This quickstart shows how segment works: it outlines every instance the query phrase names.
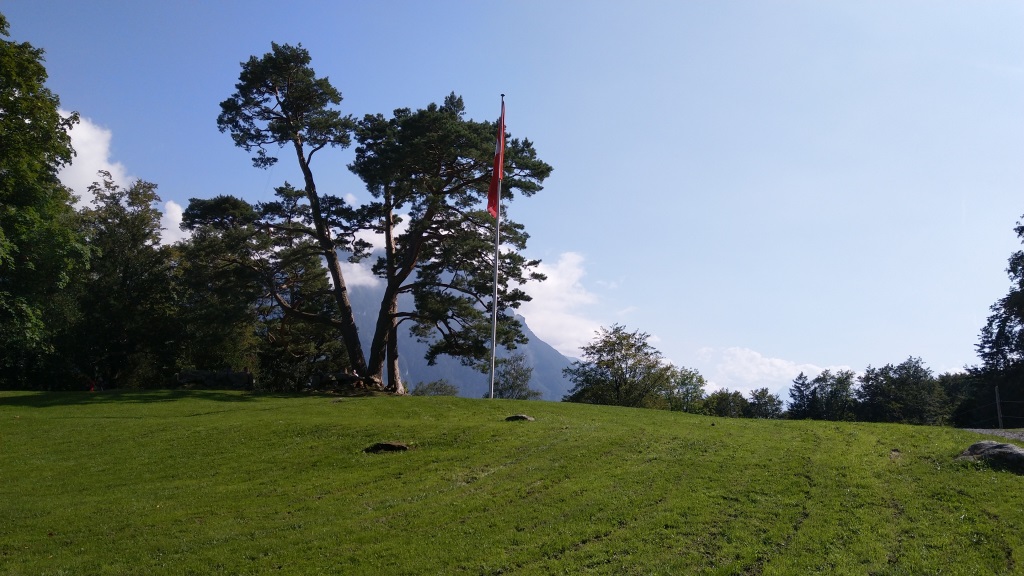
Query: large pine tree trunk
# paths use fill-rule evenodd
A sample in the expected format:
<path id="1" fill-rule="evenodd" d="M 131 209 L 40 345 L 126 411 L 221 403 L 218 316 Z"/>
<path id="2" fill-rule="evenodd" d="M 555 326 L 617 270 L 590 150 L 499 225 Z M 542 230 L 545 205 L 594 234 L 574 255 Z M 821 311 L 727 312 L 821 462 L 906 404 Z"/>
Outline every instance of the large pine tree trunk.
<path id="1" fill-rule="evenodd" d="M 295 140 L 294 144 L 305 182 L 304 190 L 310 205 L 318 242 L 326 262 L 333 286 L 332 291 L 340 313 L 342 338 L 352 367 L 359 376 L 369 380 L 366 384 L 380 385 L 380 370 L 369 372 L 361 344 L 346 284 L 343 276 L 337 251 L 328 225 L 322 212 L 312 173 L 303 154 L 301 141 Z"/>

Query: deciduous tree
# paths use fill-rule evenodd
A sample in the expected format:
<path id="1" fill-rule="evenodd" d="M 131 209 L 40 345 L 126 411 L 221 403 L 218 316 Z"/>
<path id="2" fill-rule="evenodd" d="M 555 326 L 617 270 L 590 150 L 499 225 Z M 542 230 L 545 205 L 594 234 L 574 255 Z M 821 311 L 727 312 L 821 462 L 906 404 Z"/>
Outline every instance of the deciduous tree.
<path id="1" fill-rule="evenodd" d="M 654 407 L 662 402 L 672 386 L 672 366 L 663 362 L 662 355 L 649 343 L 650 335 L 636 330 L 631 332 L 621 325 L 614 325 L 610 328 L 602 327 L 597 333 L 594 341 L 582 348 L 582 359 L 574 361 L 570 367 L 564 369 L 564 373 L 574 385 L 563 401 L 636 407 Z"/>
<path id="2" fill-rule="evenodd" d="M 533 368 L 528 363 L 524 354 L 516 353 L 504 358 L 499 359 L 495 377 L 494 398 L 530 400 L 538 398 L 542 395 L 541 391 L 530 389 L 529 384 L 533 374 Z M 491 396 L 489 389 L 485 397 Z"/>
<path id="3" fill-rule="evenodd" d="M 68 131 L 78 120 L 77 114 L 62 116 L 59 112 L 59 98 L 44 86 L 48 76 L 43 61 L 43 51 L 28 44 L 8 40 L 8 21 L 0 14 L 0 343 L 0 386 L 30 386 L 31 375 L 40 373 L 44 359 L 52 349 L 52 338 L 74 312 L 62 293 L 87 263 L 88 252 L 79 235 L 71 192 L 58 181 L 57 170 L 71 161 L 74 153 Z"/>
<path id="4" fill-rule="evenodd" d="M 940 385 L 920 358 L 911 357 L 899 365 L 888 364 L 880 368 L 868 367 L 859 379 L 860 386 L 856 393 L 859 403 L 860 419 L 869 421 L 920 424 L 942 424 L 945 413 L 946 398 Z"/>
<path id="5" fill-rule="evenodd" d="M 154 184 L 139 180 L 126 187 L 116 184 L 108 172 L 100 172 L 102 180 L 90 186 L 91 206 L 81 212 L 84 237 L 94 253 L 88 271 L 83 277 L 79 305 L 80 315 L 64 349 L 77 360 L 77 368 L 84 374 L 101 378 L 111 387 L 138 387 L 162 384 L 173 375 L 175 351 L 180 331 L 177 306 L 174 300 L 171 250 L 161 245 L 161 213 L 157 206 L 160 200 Z"/>
<path id="6" fill-rule="evenodd" d="M 733 391 L 723 388 L 709 394 L 705 400 L 705 405 L 709 414 L 722 417 L 737 418 L 744 417 L 748 409 L 748 400 L 738 391 Z"/>
<path id="7" fill-rule="evenodd" d="M 696 414 L 706 413 L 705 400 L 706 396 L 704 389 L 707 383 L 703 376 L 695 369 L 683 367 L 674 367 L 671 376 L 670 388 L 667 394 L 668 406 L 670 410 L 679 411 Z"/>
<path id="8" fill-rule="evenodd" d="M 746 408 L 746 415 L 751 418 L 768 419 L 777 419 L 781 417 L 782 413 L 782 401 L 777 395 L 773 394 L 766 388 L 762 388 L 751 391 Z"/>

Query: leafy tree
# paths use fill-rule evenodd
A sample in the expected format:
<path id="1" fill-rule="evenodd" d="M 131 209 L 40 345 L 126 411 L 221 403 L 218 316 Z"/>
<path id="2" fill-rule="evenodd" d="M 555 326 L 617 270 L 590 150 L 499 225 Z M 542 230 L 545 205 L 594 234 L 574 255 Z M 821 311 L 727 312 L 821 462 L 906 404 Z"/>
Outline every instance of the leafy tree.
<path id="1" fill-rule="evenodd" d="M 856 402 L 853 389 L 856 379 L 856 374 L 849 370 L 841 370 L 835 373 L 828 370 L 824 370 L 812 380 L 813 396 L 811 404 L 811 417 L 816 419 L 836 421 L 853 419 Z"/>
<path id="2" fill-rule="evenodd" d="M 410 394 L 414 396 L 457 396 L 459 391 L 458 387 L 443 379 L 427 383 L 419 383 L 412 388 Z"/>
<path id="3" fill-rule="evenodd" d="M 979 370 L 975 368 L 965 372 L 945 373 L 939 376 L 937 380 L 948 401 L 948 410 L 950 423 L 958 427 L 973 427 L 977 428 L 994 427 L 998 424 L 997 412 L 994 402 L 994 390 L 982 376 Z M 1016 404 L 1005 406 L 1012 411 Z"/>
<path id="4" fill-rule="evenodd" d="M 154 184 L 139 180 L 125 188 L 118 186 L 107 172 L 101 172 L 102 180 L 90 186 L 93 206 L 81 212 L 84 235 L 94 254 L 79 297 L 80 315 L 65 347 L 76 360 L 78 370 L 86 375 L 98 377 L 112 387 L 131 387 L 152 386 L 170 378 L 175 368 L 175 341 L 180 331 L 172 287 L 172 261 L 170 249 L 160 245 L 160 212 L 157 206 L 160 200 Z"/>
<path id="5" fill-rule="evenodd" d="M 974 403 L 978 406 L 991 403 L 995 387 L 999 388 L 1000 399 L 1007 403 L 1004 407 L 1004 418 L 1017 422 L 1024 421 L 1024 250 L 1019 250 L 1010 255 L 1006 271 L 1011 281 L 1010 289 L 1006 295 L 995 302 L 990 308 L 991 314 L 982 330 L 976 349 L 983 364 L 974 371 L 978 379 Z M 1024 223 L 1018 221 L 1014 232 L 1024 243 Z"/>
<path id="6" fill-rule="evenodd" d="M 777 419 L 782 417 L 782 401 L 777 395 L 770 393 L 766 387 L 751 391 L 746 410 L 746 415 L 751 418 L 770 419 Z"/>
<path id="7" fill-rule="evenodd" d="M 1018 368 L 1024 361 L 1024 250 L 1018 250 L 1011 255 L 1008 262 L 1007 272 L 1012 284 L 1009 293 L 991 306 L 991 314 L 981 332 L 977 350 L 985 369 L 991 371 L 1004 371 Z M 1018 222 L 1014 230 L 1024 243 L 1024 224 Z"/>
<path id="8" fill-rule="evenodd" d="M 528 400 L 540 398 L 543 393 L 528 386 L 533 374 L 533 368 L 527 362 L 525 355 L 518 352 L 506 358 L 499 359 L 495 376 L 494 393 L 494 398 Z M 489 389 L 483 397 L 490 397 Z"/>
<path id="9" fill-rule="evenodd" d="M 670 378 L 670 388 L 667 393 L 668 407 L 671 410 L 697 414 L 705 413 L 705 394 L 704 389 L 707 383 L 703 376 L 695 369 L 682 367 L 673 369 Z"/>
<path id="10" fill-rule="evenodd" d="M 431 104 L 422 110 L 397 109 L 389 119 L 380 114 L 368 115 L 358 122 L 355 134 L 359 145 L 350 169 L 364 181 L 374 200 L 361 208 L 360 226 L 381 235 L 385 246 L 372 269 L 385 283 L 370 350 L 369 373 L 381 373 L 386 357 L 392 379 L 397 378 L 397 328 L 404 321 L 412 322 L 411 333 L 430 345 L 427 356 L 431 364 L 441 353 L 461 358 L 465 364 L 483 368 L 490 351 L 493 278 L 493 219 L 479 208 L 485 201 L 493 167 L 495 123 L 466 120 L 463 99 L 451 93 L 441 105 Z M 503 249 L 499 264 L 499 344 L 509 348 L 526 341 L 511 311 L 530 298 L 518 286 L 544 277 L 532 270 L 539 262 L 526 260 L 521 254 L 528 237 L 521 225 L 510 220 L 502 220 Z M 541 189 L 541 182 L 551 173 L 551 167 L 538 159 L 531 142 L 512 138 L 506 141 L 503 196 L 510 200 L 516 191 L 528 197 Z M 398 310 L 398 297 L 405 292 L 414 296 L 415 310 Z"/>
<path id="11" fill-rule="evenodd" d="M 191 199 L 182 223 L 193 232 L 192 246 L 202 251 L 210 281 L 219 286 L 235 287 L 250 297 L 237 300 L 235 309 L 221 309 L 239 322 L 249 322 L 256 338 L 255 352 L 258 357 L 258 382 L 263 389 L 293 390 L 303 388 L 312 380 L 330 379 L 349 368 L 347 352 L 337 337 L 337 329 L 342 326 L 317 244 L 307 235 L 306 216 L 309 207 L 302 203 L 303 193 L 286 184 L 275 190 L 276 200 L 254 206 L 240 199 L 223 195 L 209 200 Z"/>
<path id="12" fill-rule="evenodd" d="M 850 420 L 854 418 L 856 401 L 853 389 L 857 374 L 848 370 L 842 370 L 834 373 L 825 369 L 814 378 L 809 380 L 805 374 L 801 373 L 793 381 L 793 385 L 789 391 L 791 399 L 787 415 L 790 419 Z"/>
<path id="13" fill-rule="evenodd" d="M 44 363 L 52 350 L 54 334 L 69 321 L 75 310 L 67 301 L 64 291 L 87 262 L 89 252 L 79 236 L 71 191 L 59 183 L 57 171 L 72 160 L 74 154 L 68 131 L 78 120 L 77 113 L 63 118 L 59 113 L 59 98 L 44 86 L 48 75 L 43 64 L 43 51 L 30 45 L 8 40 L 9 28 L 6 18 L 0 15 L 0 343 L 0 386 L 25 387 L 45 369 Z"/>
<path id="14" fill-rule="evenodd" d="M 860 387 L 857 391 L 861 419 L 870 421 L 921 424 L 940 424 L 944 422 L 946 400 L 943 390 L 930 371 L 919 358 L 910 357 L 902 363 L 895 366 L 888 364 L 880 368 L 868 367 L 860 378 Z"/>
<path id="15" fill-rule="evenodd" d="M 648 341 L 651 336 L 638 330 L 631 332 L 621 325 L 614 325 L 610 328 L 602 327 L 597 333 L 594 341 L 582 348 L 582 359 L 574 361 L 571 366 L 562 371 L 575 385 L 562 401 L 637 407 L 653 407 L 658 405 L 670 390 L 672 383 L 672 366 L 663 363 L 661 354 Z"/>
<path id="16" fill-rule="evenodd" d="M 709 394 L 705 400 L 705 405 L 709 414 L 715 416 L 735 418 L 743 417 L 747 414 L 749 401 L 738 391 L 733 391 L 723 388 Z"/>
<path id="17" fill-rule="evenodd" d="M 268 150 L 288 146 L 292 148 L 303 177 L 302 202 L 302 227 L 286 228 L 287 233 L 305 236 L 318 250 L 330 275 L 330 294 L 334 299 L 336 317 L 331 322 L 341 334 L 350 362 L 359 375 L 367 376 L 367 367 L 340 263 L 339 250 L 360 254 L 365 248 L 355 237 L 355 230 L 348 225 L 354 213 L 342 197 L 319 194 L 311 166 L 314 155 L 327 147 L 345 148 L 351 144 L 352 119 L 333 108 L 342 101 L 341 93 L 325 78 L 318 78 L 311 66 L 309 53 L 300 46 L 272 44 L 272 51 L 243 63 L 235 93 L 221 103 L 221 112 L 217 120 L 220 131 L 230 133 L 236 145 L 248 151 L 257 151 L 252 161 L 255 167 L 268 168 L 278 161 Z M 278 304 L 291 313 L 287 302 L 282 298 Z M 290 199 L 299 203 L 299 196 Z"/>
<path id="18" fill-rule="evenodd" d="M 227 246 L 224 238 L 208 229 L 193 230 L 191 237 L 175 245 L 172 250 L 174 265 L 175 298 L 182 335 L 178 343 L 178 369 L 220 370 L 228 366 L 253 370 L 257 383 L 262 381 L 259 374 L 257 312 L 258 301 L 262 293 L 259 280 L 251 269 L 233 262 L 228 255 L 232 249 Z"/>

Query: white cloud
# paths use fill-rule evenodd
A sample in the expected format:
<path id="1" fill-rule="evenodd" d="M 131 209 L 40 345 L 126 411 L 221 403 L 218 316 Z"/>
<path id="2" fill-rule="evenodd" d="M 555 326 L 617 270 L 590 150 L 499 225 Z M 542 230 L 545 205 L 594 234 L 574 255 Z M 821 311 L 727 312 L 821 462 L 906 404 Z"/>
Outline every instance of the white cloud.
<path id="1" fill-rule="evenodd" d="M 586 289 L 580 281 L 585 275 L 583 255 L 572 252 L 562 253 L 554 265 L 541 263 L 537 270 L 548 277 L 544 282 L 532 282 L 522 288 L 534 299 L 522 305 L 519 311 L 526 319 L 529 326 L 534 333 L 561 353 L 571 357 L 580 357 L 580 347 L 590 342 L 602 324 L 586 315 L 586 308 L 598 303 L 598 297 Z"/>
<path id="2" fill-rule="evenodd" d="M 91 184 L 100 180 L 98 171 L 103 170 L 110 172 L 114 181 L 121 186 L 128 186 L 135 178 L 129 175 L 124 165 L 110 159 L 110 148 L 112 137 L 111 131 L 96 124 L 87 118 L 82 117 L 80 123 L 73 127 L 70 132 L 73 147 L 76 153 L 71 164 L 65 167 L 58 173 L 63 184 L 71 188 L 80 198 L 78 207 L 88 206 L 91 199 L 88 189 Z M 61 114 L 67 116 L 69 112 L 61 110 Z"/>
<path id="3" fill-rule="evenodd" d="M 702 371 L 709 383 L 708 390 L 712 391 L 722 388 L 741 391 L 745 396 L 752 390 L 764 387 L 786 399 L 792 380 L 802 372 L 811 379 L 827 368 L 833 371 L 851 369 L 846 366 L 836 366 L 822 367 L 808 363 L 799 363 L 784 359 L 767 357 L 756 351 L 747 348 L 730 347 L 725 349 L 703 348 L 698 351 L 697 360 L 708 372 Z"/>
<path id="4" fill-rule="evenodd" d="M 371 243 L 373 252 L 385 249 L 385 238 L 383 234 L 367 230 L 360 230 L 355 233 L 356 238 Z M 401 220 L 394 229 L 394 234 L 396 237 L 404 233 L 408 230 L 409 221 L 406 214 L 397 214 Z"/>
<path id="5" fill-rule="evenodd" d="M 76 152 L 71 164 L 62 168 L 58 175 L 62 183 L 72 189 L 79 198 L 76 207 L 81 208 L 91 205 L 92 196 L 87 189 L 95 182 L 101 181 L 98 171 L 107 171 L 118 186 L 130 186 L 136 178 L 130 175 L 122 163 L 114 161 L 111 157 L 112 132 L 85 117 L 81 117 L 80 122 L 70 130 L 72 145 Z M 163 214 L 161 220 L 162 233 L 161 240 L 162 244 L 169 245 L 189 235 L 180 229 L 183 212 L 181 205 L 173 201 L 165 201 L 162 207 Z M 62 116 L 68 116 L 69 112 L 61 110 Z"/>
<path id="6" fill-rule="evenodd" d="M 341 262 L 342 273 L 346 287 L 376 287 L 381 285 L 382 280 L 373 274 L 369 266 L 363 263 L 352 263 L 345 261 Z"/>
<path id="7" fill-rule="evenodd" d="M 173 201 L 166 201 L 163 206 L 163 215 L 161 221 L 161 226 L 163 229 L 161 236 L 161 243 L 165 245 L 169 245 L 186 238 L 190 236 L 188 232 L 181 230 L 180 225 L 182 221 L 183 213 L 183 208 L 177 203 Z"/>

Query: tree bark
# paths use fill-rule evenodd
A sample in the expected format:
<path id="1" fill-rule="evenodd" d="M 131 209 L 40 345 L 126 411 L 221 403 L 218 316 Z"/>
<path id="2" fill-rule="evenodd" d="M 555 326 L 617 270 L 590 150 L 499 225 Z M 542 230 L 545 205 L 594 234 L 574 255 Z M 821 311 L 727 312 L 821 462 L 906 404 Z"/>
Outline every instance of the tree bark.
<path id="1" fill-rule="evenodd" d="M 405 394 L 406 390 L 401 379 L 399 364 L 398 335 L 398 324 L 394 317 L 397 312 L 397 301 L 393 300 L 394 304 L 391 311 L 392 325 L 390 329 L 387 345 L 388 369 L 388 389 L 397 394 Z"/>
<path id="2" fill-rule="evenodd" d="M 297 136 L 293 141 L 305 182 L 304 190 L 310 205 L 318 242 L 326 262 L 333 284 L 332 291 L 341 315 L 341 333 L 352 368 L 361 377 L 371 380 L 370 384 L 380 384 L 380 370 L 373 373 L 368 372 L 349 296 L 340 265 L 340 260 L 329 228 L 322 212 L 312 172 L 304 155 L 301 139 Z"/>

